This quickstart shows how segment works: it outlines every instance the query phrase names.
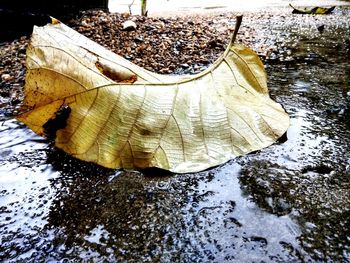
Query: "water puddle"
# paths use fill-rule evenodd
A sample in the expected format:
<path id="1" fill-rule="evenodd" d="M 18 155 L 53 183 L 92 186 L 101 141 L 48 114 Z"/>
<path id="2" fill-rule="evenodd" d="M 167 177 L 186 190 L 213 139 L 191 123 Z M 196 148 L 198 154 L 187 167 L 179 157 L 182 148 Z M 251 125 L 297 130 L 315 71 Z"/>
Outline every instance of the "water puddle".
<path id="1" fill-rule="evenodd" d="M 319 152 L 314 152 L 322 144 L 323 136 L 310 138 L 307 130 L 312 124 L 305 119 L 309 112 L 301 109 L 293 114 L 287 143 L 275 145 L 259 153 L 247 156 L 206 172 L 189 175 L 179 175 L 155 177 L 135 172 L 112 171 L 89 165 L 73 159 L 60 152 L 50 150 L 46 143 L 14 121 L 4 122 L 2 133 L 2 139 L 14 135 L 10 142 L 1 144 L 6 150 L 11 145 L 12 151 L 1 162 L 0 182 L 1 231 L 2 241 L 0 256 L 10 261 L 33 259 L 70 260 L 76 259 L 120 261 L 129 260 L 150 261 L 159 260 L 163 262 L 179 259 L 183 262 L 215 261 L 219 262 L 256 260 L 273 261 L 303 260 L 311 258 L 299 240 L 307 229 L 315 229 L 318 225 L 303 218 L 297 205 L 287 198 L 298 191 L 296 185 L 301 179 L 304 186 L 316 182 L 320 175 L 311 169 L 305 176 L 301 170 Z M 281 190 L 280 180 L 289 176 L 293 187 Z M 270 162 L 270 165 L 251 162 L 257 161 Z M 299 143 L 304 143 L 300 151 Z"/>

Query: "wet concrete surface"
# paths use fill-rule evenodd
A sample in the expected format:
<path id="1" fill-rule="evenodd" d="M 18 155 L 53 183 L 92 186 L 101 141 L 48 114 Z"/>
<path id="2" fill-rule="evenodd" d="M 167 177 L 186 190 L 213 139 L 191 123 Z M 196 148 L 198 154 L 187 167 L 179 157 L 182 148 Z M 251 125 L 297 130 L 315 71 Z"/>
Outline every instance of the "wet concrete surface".
<path id="1" fill-rule="evenodd" d="M 287 9 L 276 10 L 274 15 L 258 14 L 246 14 L 244 24 L 255 29 L 253 48 L 261 54 L 266 51 L 265 60 L 271 96 L 283 105 L 291 117 L 291 125 L 287 134 L 287 140 L 201 173 L 176 175 L 154 170 L 145 172 L 108 170 L 76 160 L 55 149 L 45 140 L 38 137 L 15 120 L 7 120 L 0 127 L 0 260 L 7 262 L 67 262 L 78 261 L 113 262 L 350 262 L 350 129 L 350 8 L 341 6 L 330 16 L 290 16 Z M 322 33 L 316 28 L 324 24 Z"/>

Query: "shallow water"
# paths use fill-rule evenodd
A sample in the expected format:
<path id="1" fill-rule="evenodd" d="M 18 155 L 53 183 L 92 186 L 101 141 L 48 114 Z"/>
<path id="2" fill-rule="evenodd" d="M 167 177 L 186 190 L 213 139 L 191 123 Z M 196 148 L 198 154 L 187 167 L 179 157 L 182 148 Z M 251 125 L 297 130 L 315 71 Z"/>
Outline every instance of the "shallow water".
<path id="1" fill-rule="evenodd" d="M 253 47 L 261 54 L 266 53 L 266 65 L 271 96 L 284 105 L 291 118 L 291 126 L 287 134 L 288 140 L 257 152 L 231 161 L 221 166 L 197 174 L 172 175 L 150 170 L 146 172 L 108 170 L 78 161 L 51 147 L 47 141 L 38 137 L 14 120 L 5 121 L 0 128 L 0 260 L 7 262 L 92 260 L 96 261 L 165 262 L 257 262 L 350 261 L 350 153 L 349 110 L 350 104 L 350 29 L 349 25 L 350 9 L 340 8 L 331 16 L 290 16 L 284 8 L 274 16 L 247 14 L 243 23 L 254 28 Z M 322 34 L 317 29 L 318 25 L 326 25 Z"/>

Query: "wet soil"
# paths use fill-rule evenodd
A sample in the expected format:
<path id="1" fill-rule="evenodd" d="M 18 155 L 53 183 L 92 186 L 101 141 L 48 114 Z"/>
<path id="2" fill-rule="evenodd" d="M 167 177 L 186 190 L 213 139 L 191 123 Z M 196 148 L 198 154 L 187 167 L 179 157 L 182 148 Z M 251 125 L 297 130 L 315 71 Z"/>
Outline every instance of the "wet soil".
<path id="1" fill-rule="evenodd" d="M 350 262 L 350 130 L 350 7 L 336 7 L 334 14 L 323 16 L 291 15 L 288 8 L 278 8 L 263 12 L 245 13 L 239 40 L 255 49 L 264 61 L 269 78 L 270 95 L 283 105 L 291 117 L 291 124 L 285 141 L 201 173 L 180 175 L 151 170 L 146 172 L 105 169 L 76 160 L 57 150 L 46 140 L 38 137 L 11 117 L 21 100 L 23 83 L 26 37 L 1 45 L 1 117 L 4 121 L 0 127 L 0 260 L 7 262 L 69 261 L 154 262 L 298 262 L 312 261 Z M 230 29 L 234 24 L 234 13 L 217 14 L 172 18 L 149 18 L 116 16 L 88 12 L 82 19 L 71 22 L 71 26 L 141 66 L 164 73 L 196 73 L 216 59 L 224 49 Z M 132 18 L 139 26 L 136 31 L 126 32 L 120 30 L 122 21 Z"/>

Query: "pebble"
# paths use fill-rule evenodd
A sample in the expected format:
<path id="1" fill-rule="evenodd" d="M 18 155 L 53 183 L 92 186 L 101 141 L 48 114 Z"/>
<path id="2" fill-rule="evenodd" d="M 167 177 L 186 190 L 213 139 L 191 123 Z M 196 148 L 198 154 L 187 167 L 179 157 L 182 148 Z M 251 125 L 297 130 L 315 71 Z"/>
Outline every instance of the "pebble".
<path id="1" fill-rule="evenodd" d="M 3 74 L 2 73 L 1 78 L 3 81 L 8 81 L 14 79 L 12 78 L 14 77 L 9 74 Z"/>
<path id="2" fill-rule="evenodd" d="M 229 36 L 232 32 L 228 30 L 223 31 L 222 29 L 226 28 L 225 24 L 229 19 L 223 19 L 217 20 L 221 24 L 217 26 L 211 22 L 211 20 L 201 16 L 181 17 L 144 17 L 113 13 L 106 13 L 102 11 L 91 11 L 83 13 L 81 20 L 74 20 L 69 26 L 86 36 L 109 49 L 115 53 L 121 55 L 137 65 L 161 74 L 194 74 L 198 72 L 187 71 L 198 64 L 208 66 L 218 58 L 224 51 L 229 40 Z M 92 23 L 97 24 L 92 27 Z M 105 21 L 102 23 L 97 21 Z"/>
<path id="3" fill-rule="evenodd" d="M 122 25 L 123 30 L 126 31 L 132 31 L 136 30 L 137 26 L 135 22 L 130 20 L 126 20 L 128 21 L 125 21 Z"/>

